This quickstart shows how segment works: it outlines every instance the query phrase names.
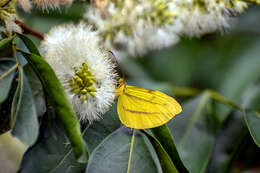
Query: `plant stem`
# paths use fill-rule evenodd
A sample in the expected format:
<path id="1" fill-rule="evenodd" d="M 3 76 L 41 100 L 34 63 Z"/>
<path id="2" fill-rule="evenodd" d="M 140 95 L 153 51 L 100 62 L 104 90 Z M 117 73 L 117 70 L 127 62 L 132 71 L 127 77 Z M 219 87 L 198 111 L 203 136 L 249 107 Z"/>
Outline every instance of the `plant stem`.
<path id="1" fill-rule="evenodd" d="M 27 33 L 32 35 L 42 40 L 44 39 L 44 35 L 41 33 L 35 30 L 28 26 L 24 23 L 16 19 L 15 22 L 16 23 L 23 29 L 24 33 Z"/>
<path id="2" fill-rule="evenodd" d="M 131 162 L 133 149 L 135 137 L 135 129 L 133 129 L 133 132 L 131 140 L 130 148 L 129 157 L 128 164 L 127 173 L 130 173 Z"/>
<path id="3" fill-rule="evenodd" d="M 6 76 L 18 67 L 18 64 L 16 64 L 12 67 L 6 72 L 1 76 L 0 75 L 0 80 L 4 79 Z"/>

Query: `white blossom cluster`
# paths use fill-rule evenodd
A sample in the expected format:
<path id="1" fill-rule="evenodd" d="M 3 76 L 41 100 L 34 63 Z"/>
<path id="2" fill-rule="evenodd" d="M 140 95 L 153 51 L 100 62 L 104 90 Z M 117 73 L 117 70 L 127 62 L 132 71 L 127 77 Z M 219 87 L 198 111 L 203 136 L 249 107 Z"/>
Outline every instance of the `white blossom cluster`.
<path id="1" fill-rule="evenodd" d="M 10 34 L 13 32 L 16 32 L 21 33 L 22 31 L 22 30 L 19 25 L 15 23 L 16 17 L 17 19 L 16 10 L 16 3 L 12 1 L 8 1 L 4 0 L 6 1 L 0 1 L 0 22 L 4 23 L 4 27 L 6 31 Z"/>
<path id="2" fill-rule="evenodd" d="M 30 10 L 32 7 L 32 5 L 36 5 L 38 7 L 42 9 L 52 8 L 56 8 L 60 6 L 61 5 L 71 5 L 73 1 L 74 0 L 18 0 L 19 3 L 25 11 L 30 11 Z"/>
<path id="3" fill-rule="evenodd" d="M 109 52 L 100 47 L 100 37 L 88 26 L 82 23 L 76 25 L 71 24 L 54 27 L 49 33 L 45 35 L 45 38 L 41 45 L 44 56 L 48 62 L 52 67 L 62 83 L 72 101 L 75 109 L 81 120 L 87 120 L 91 121 L 97 119 L 108 110 L 113 101 L 115 96 L 114 92 L 116 87 L 117 75 L 114 69 L 115 65 L 113 64 L 113 60 Z"/>
<path id="4" fill-rule="evenodd" d="M 133 56 L 142 55 L 151 49 L 158 49 L 169 46 L 177 42 L 179 38 L 175 33 L 180 33 L 180 26 L 175 22 L 176 12 L 170 8 L 175 5 L 171 1 L 161 0 L 111 0 L 107 5 L 105 12 L 97 8 L 88 7 L 85 17 L 89 23 L 93 24 L 97 29 L 97 30 L 104 39 L 105 44 L 108 49 L 112 50 L 115 54 L 119 53 L 126 53 Z M 120 52 L 116 51 L 121 50 Z"/>
<path id="5" fill-rule="evenodd" d="M 148 50 L 159 49 L 172 45 L 178 42 L 180 36 L 185 35 L 191 37 L 204 35 L 202 34 L 218 31 L 222 31 L 230 25 L 236 14 L 241 13 L 248 5 L 248 1 L 240 0 L 108 0 L 107 3 L 100 8 L 95 8 L 88 6 L 84 16 L 88 23 L 93 24 L 103 39 L 107 48 L 122 56 L 123 55 L 137 56 L 145 54 Z M 255 0 L 251 0 L 252 2 L 256 2 Z"/>
<path id="6" fill-rule="evenodd" d="M 234 20 L 237 13 L 242 13 L 246 7 L 247 9 L 247 3 L 243 1 L 237 0 L 175 0 L 175 2 L 178 7 L 179 14 L 178 19 L 182 25 L 181 34 L 187 35 L 191 37 L 196 36 L 200 36 L 206 33 L 214 32 L 219 30 L 222 31 L 229 27 L 230 23 Z"/>

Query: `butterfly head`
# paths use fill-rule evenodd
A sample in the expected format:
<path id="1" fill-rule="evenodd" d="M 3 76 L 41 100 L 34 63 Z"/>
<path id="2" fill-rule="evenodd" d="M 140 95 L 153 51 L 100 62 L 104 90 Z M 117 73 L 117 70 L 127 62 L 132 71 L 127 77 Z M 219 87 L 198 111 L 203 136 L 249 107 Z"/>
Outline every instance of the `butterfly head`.
<path id="1" fill-rule="evenodd" d="M 122 78 L 120 78 L 118 82 L 118 83 L 115 94 L 117 95 L 115 96 L 118 96 L 122 94 L 125 90 L 126 86 L 126 83 L 124 79 Z"/>

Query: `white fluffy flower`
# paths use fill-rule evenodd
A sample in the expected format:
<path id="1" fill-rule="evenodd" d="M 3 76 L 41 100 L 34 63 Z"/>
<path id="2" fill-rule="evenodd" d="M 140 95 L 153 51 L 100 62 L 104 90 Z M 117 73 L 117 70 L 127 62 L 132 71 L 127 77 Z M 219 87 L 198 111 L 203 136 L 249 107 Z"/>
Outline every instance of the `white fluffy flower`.
<path id="1" fill-rule="evenodd" d="M 25 10 L 23 11 L 28 11 L 26 12 L 30 11 L 31 7 L 32 9 L 32 5 L 30 1 L 30 0 L 18 0 L 18 1 L 23 9 Z"/>
<path id="2" fill-rule="evenodd" d="M 74 0 L 32 0 L 32 3 L 37 5 L 39 7 L 43 9 L 45 9 L 49 7 L 50 8 L 56 8 L 60 6 L 61 5 L 71 5 L 73 1 Z"/>
<path id="3" fill-rule="evenodd" d="M 87 21 L 95 26 L 102 37 L 107 48 L 113 50 L 114 54 L 136 56 L 145 54 L 148 50 L 159 49 L 170 46 L 178 42 L 180 35 L 187 35 L 191 37 L 198 36 L 217 31 L 224 31 L 234 19 L 234 15 L 243 12 L 247 7 L 247 2 L 244 0 L 110 0 L 102 1 L 98 0 L 97 8 L 88 7 L 85 15 L 84 16 Z M 249 0 L 252 2 L 259 3 L 258 0 Z"/>
<path id="4" fill-rule="evenodd" d="M 5 25 L 5 30 L 10 33 L 15 32 L 22 33 L 22 29 L 21 28 L 18 24 L 17 25 L 15 21 L 17 18 L 16 11 L 15 7 L 16 7 L 15 1 L 8 1 L 10 2 L 6 2 L 0 3 L 0 22 L 3 22 Z"/>
<path id="5" fill-rule="evenodd" d="M 181 34 L 187 35 L 191 37 L 196 36 L 201 36 L 202 34 L 214 32 L 219 30 L 222 31 L 226 28 L 228 28 L 230 23 L 234 20 L 234 15 L 237 13 L 241 13 L 247 7 L 247 3 L 239 0 L 203 0 L 205 1 L 197 0 L 176 0 L 175 2 L 178 7 L 179 13 L 178 19 L 182 25 Z"/>
<path id="6" fill-rule="evenodd" d="M 22 7 L 25 11 L 30 11 L 30 10 L 32 6 L 32 4 L 34 4 L 38 7 L 43 9 L 52 8 L 56 8 L 60 6 L 61 5 L 71 5 L 73 1 L 74 0 L 18 0 L 18 1 Z"/>
<path id="7" fill-rule="evenodd" d="M 21 33 L 22 33 L 22 31 L 21 27 L 17 24 L 15 22 L 16 15 L 12 14 L 8 14 L 8 17 L 6 19 L 5 21 L 4 19 L 6 31 L 10 33 L 14 32 Z"/>
<path id="8" fill-rule="evenodd" d="M 179 40 L 178 33 L 181 26 L 175 25 L 174 20 L 176 14 L 169 10 L 171 2 L 166 0 L 144 0 L 140 1 L 126 0 L 111 0 L 108 4 L 105 12 L 99 9 L 88 7 L 86 12 L 85 17 L 87 21 L 95 25 L 97 29 L 100 34 L 104 38 L 105 44 L 107 48 L 113 50 L 114 53 L 122 55 L 129 55 L 136 56 L 145 54 L 148 50 L 155 49 L 160 49 L 164 47 L 167 47 L 175 43 Z"/>
<path id="9" fill-rule="evenodd" d="M 100 115 L 106 112 L 114 100 L 115 94 L 114 94 L 117 76 L 114 70 L 114 65 L 108 51 L 106 51 L 100 47 L 100 40 L 96 32 L 92 31 L 91 28 L 82 23 L 75 25 L 64 25 L 53 28 L 49 33 L 45 35 L 45 39 L 42 43 L 41 47 L 44 53 L 46 59 L 55 71 L 57 75 L 62 82 L 71 99 L 75 109 L 81 120 L 87 120 L 91 121 L 100 118 Z"/>

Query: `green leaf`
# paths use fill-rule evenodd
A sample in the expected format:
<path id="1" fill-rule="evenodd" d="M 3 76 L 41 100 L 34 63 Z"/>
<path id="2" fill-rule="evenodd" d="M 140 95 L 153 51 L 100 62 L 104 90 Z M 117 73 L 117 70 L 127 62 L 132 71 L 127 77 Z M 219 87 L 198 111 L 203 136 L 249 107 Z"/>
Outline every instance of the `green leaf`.
<path id="1" fill-rule="evenodd" d="M 43 173 L 47 172 L 58 173 L 62 172 L 75 173 L 83 173 L 87 165 L 78 163 L 73 155 L 71 147 L 69 144 L 67 139 L 64 134 L 64 130 L 61 125 L 58 118 L 54 119 L 55 115 L 51 115 L 52 119 L 48 120 L 46 116 L 42 123 L 39 137 L 35 145 L 28 149 L 24 156 L 21 167 L 20 172 L 23 173 Z M 83 134 L 90 151 L 94 150 L 98 145 L 104 139 L 115 130 L 120 127 L 120 122 L 116 113 L 116 104 L 114 104 L 112 108 L 107 113 L 103 115 L 104 118 L 99 121 L 95 121 L 89 126 L 83 127 Z"/>
<path id="2" fill-rule="evenodd" d="M 125 127 L 122 127 L 114 132 L 106 138 L 103 141 L 92 153 L 90 157 L 88 165 L 86 171 L 88 173 L 106 173 L 104 172 L 119 173 L 125 172 L 127 171 L 129 155 L 131 136 L 131 134 L 127 131 Z M 130 173 L 155 173 L 160 172 L 160 168 L 156 167 L 156 164 L 144 140 L 145 136 L 138 134 L 135 137 L 135 141 L 132 155 L 132 159 Z"/>
<path id="3" fill-rule="evenodd" d="M 253 111 L 246 111 L 244 114 L 244 118 L 250 133 L 254 141 L 257 145 L 259 148 L 260 146 L 260 113 Z"/>
<path id="4" fill-rule="evenodd" d="M 11 122 L 10 122 L 12 127 L 14 126 L 17 116 L 18 115 L 21 104 L 22 99 L 23 89 L 24 83 L 23 85 L 24 79 L 24 72 L 21 66 L 18 66 L 19 73 L 18 74 L 18 82 L 16 90 L 12 101 L 11 110 Z"/>
<path id="5" fill-rule="evenodd" d="M 260 72 L 259 63 L 260 65 L 259 50 L 260 42 L 256 42 L 252 47 L 247 48 L 247 50 L 237 61 L 234 65 L 229 68 L 231 69 L 227 72 L 226 76 L 224 76 L 222 84 L 220 88 L 220 92 L 230 100 L 231 100 L 236 103 L 240 103 L 242 95 L 246 89 L 260 77 Z M 225 120 L 230 110 L 222 105 L 219 105 L 217 108 L 218 112 L 218 116 L 220 120 L 221 121 Z"/>
<path id="6" fill-rule="evenodd" d="M 2 72 L 4 71 L 3 75 L 0 75 L 2 79 L 0 81 L 0 101 L 1 99 L 0 106 L 0 134 L 2 134 L 10 130 L 12 126 L 11 125 L 11 110 L 13 99 L 17 86 L 18 82 L 14 79 L 16 76 L 15 74 L 17 70 L 16 69 L 17 66 L 13 66 L 16 65 L 17 65 L 14 59 L 5 58 L 1 58 L 3 59 L 0 59 L 0 71 Z M 7 64 L 9 64 L 9 68 L 5 69 Z M 10 75 L 14 77 L 11 80 Z"/>
<path id="7" fill-rule="evenodd" d="M 48 115 L 44 115 L 44 118 L 41 125 L 40 135 L 36 143 L 25 152 L 19 172 L 20 173 L 47 173 L 45 172 L 52 173 L 58 173 L 62 172 L 71 173 L 82 173 L 85 169 L 85 164 L 78 163 L 73 155 L 70 144 L 68 140 L 64 134 L 64 130 L 61 125 L 59 119 L 54 115 L 49 115 L 52 117 L 48 117 Z"/>
<path id="8" fill-rule="evenodd" d="M 210 92 L 206 92 L 201 95 L 187 102 L 183 106 L 183 112 L 175 117 L 168 124 L 169 128 L 171 131 L 175 140 L 178 151 L 182 160 L 184 164 L 191 173 L 196 173 L 205 172 L 210 159 L 211 153 L 214 145 L 215 139 L 215 134 L 214 117 L 211 111 L 210 96 Z"/>
<path id="9" fill-rule="evenodd" d="M 54 108 L 57 114 L 64 127 L 67 136 L 72 146 L 75 156 L 79 162 L 86 162 L 88 157 L 88 150 L 80 131 L 80 125 L 75 112 L 71 103 L 59 80 L 50 66 L 42 57 L 35 54 L 30 54 L 20 51 L 38 76 L 41 81 L 45 91 L 46 96 L 47 96 L 50 103 Z"/>
<path id="10" fill-rule="evenodd" d="M 171 159 L 170 157 L 158 140 L 154 137 L 147 133 L 148 132 L 143 131 L 143 132 L 147 137 L 149 139 L 155 150 L 159 159 L 163 172 L 176 173 L 178 173 L 178 171 Z"/>
<path id="11" fill-rule="evenodd" d="M 18 80 L 22 80 L 19 87 L 17 88 L 18 90 L 17 98 L 18 102 L 15 102 L 13 106 L 15 107 L 15 117 L 13 117 L 13 121 L 14 125 L 12 131 L 12 135 L 16 137 L 23 143 L 28 146 L 31 146 L 36 140 L 38 136 L 39 131 L 39 127 L 37 117 L 35 105 L 33 95 L 30 86 L 28 82 L 27 77 L 22 74 L 23 76 L 24 77 L 18 79 Z M 19 73 L 23 73 L 22 68 Z"/>
<path id="12" fill-rule="evenodd" d="M 236 111 L 231 113 L 225 121 L 219 130 L 216 140 L 217 141 L 214 150 L 212 157 L 211 163 L 209 167 L 209 172 L 214 172 L 218 173 L 229 172 L 232 167 L 233 163 L 238 155 L 242 153 L 241 150 L 241 146 L 245 145 L 245 141 L 246 142 L 250 141 L 248 139 L 249 133 L 247 129 L 253 127 L 246 123 L 248 117 L 251 121 L 254 117 L 254 114 L 252 117 L 248 114 L 247 114 L 242 111 Z M 241 106 L 248 109 L 255 109 L 259 108 L 260 104 L 260 89 L 259 85 L 253 85 L 246 89 L 243 95 L 242 100 Z M 255 121 L 251 123 L 258 122 Z"/>
<path id="13" fill-rule="evenodd" d="M 107 136 L 119 128 L 121 123 L 118 117 L 117 112 L 117 103 L 115 102 L 108 112 L 104 114 L 102 120 L 97 121 L 93 122 L 84 135 L 84 138 L 87 144 L 89 151 L 92 152 Z"/>
<path id="14" fill-rule="evenodd" d="M 5 38 L 1 40 L 0 41 L 0 50 L 5 49 L 12 41 L 15 37 L 14 35 L 13 37 Z"/>
<path id="15" fill-rule="evenodd" d="M 29 64 L 28 64 L 23 67 L 25 74 L 27 77 L 31 87 L 33 94 L 35 102 L 36 110 L 38 117 L 43 115 L 46 111 L 47 108 L 46 107 L 44 94 L 42 85 L 39 78 L 38 77 L 30 66 Z"/>
<path id="16" fill-rule="evenodd" d="M 216 141 L 212 155 L 210 164 L 208 167 L 208 172 L 219 173 L 227 173 L 231 172 L 230 168 L 232 167 L 233 162 L 238 154 L 241 153 L 241 148 L 244 144 L 244 143 L 248 141 L 248 137 L 247 136 L 249 135 L 247 129 L 245 122 L 243 120 L 243 116 L 241 111 L 236 111 L 228 117 L 219 130 L 217 136 Z"/>
<path id="17" fill-rule="evenodd" d="M 177 169 L 179 170 L 177 171 L 184 173 L 189 171 L 187 170 L 179 156 L 179 154 L 176 148 L 173 138 L 169 129 L 166 125 L 162 125 L 162 126 L 151 129 L 152 132 L 155 137 L 159 140 L 161 144 L 169 155 Z"/>
<path id="18" fill-rule="evenodd" d="M 259 85 L 255 85 L 248 88 L 244 95 L 243 103 L 244 107 L 251 110 L 246 110 L 244 113 L 244 119 L 251 135 L 254 141 L 257 145 L 259 148 L 260 146 L 260 117 L 259 113 L 260 109 L 260 85 L 258 84 Z M 255 110 L 257 111 L 254 111 Z"/>
<path id="19" fill-rule="evenodd" d="M 0 106 L 0 135 L 1 135 L 6 132 L 10 130 L 11 128 L 10 121 L 10 117 L 11 103 L 10 99 L 7 99 L 7 100 L 3 102 Z"/>
<path id="20" fill-rule="evenodd" d="M 9 93 L 10 88 L 11 90 L 11 85 L 15 75 L 15 70 L 17 67 L 16 63 L 13 59 L 7 58 L 3 58 L 5 59 L 0 59 L 0 93 L 0 104 L 6 99 Z"/>
<path id="21" fill-rule="evenodd" d="M 247 88 L 248 89 L 244 92 L 242 100 L 242 103 L 240 104 L 244 105 L 242 106 L 248 109 L 260 111 L 260 84 L 256 84 L 254 85 L 253 85 Z"/>
<path id="22" fill-rule="evenodd" d="M 21 34 L 17 34 L 19 38 L 23 41 L 27 48 L 28 48 L 29 52 L 40 56 L 39 50 L 38 49 L 32 41 L 25 35 Z"/>

